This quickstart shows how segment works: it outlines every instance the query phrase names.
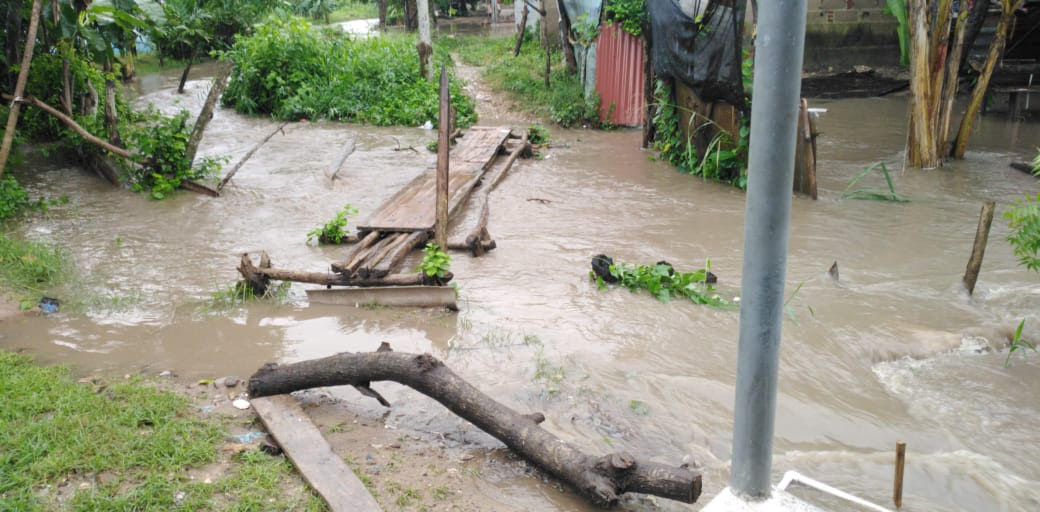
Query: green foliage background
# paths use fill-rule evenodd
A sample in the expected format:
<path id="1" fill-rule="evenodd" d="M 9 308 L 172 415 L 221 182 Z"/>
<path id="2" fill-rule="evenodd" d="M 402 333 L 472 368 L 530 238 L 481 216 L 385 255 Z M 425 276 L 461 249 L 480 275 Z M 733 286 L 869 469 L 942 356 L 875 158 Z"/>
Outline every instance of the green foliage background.
<path id="1" fill-rule="evenodd" d="M 438 87 L 435 81 L 427 81 L 420 76 L 415 47 L 416 39 L 410 36 L 389 36 L 366 39 L 353 39 L 334 30 L 316 32 L 306 20 L 298 18 L 281 19 L 271 18 L 250 36 L 239 38 L 227 55 L 236 65 L 223 99 L 224 104 L 246 114 L 268 114 L 280 119 L 321 118 L 381 125 L 420 125 L 427 121 L 438 122 Z M 463 94 L 461 81 L 452 78 L 450 87 L 453 105 L 457 108 L 457 125 L 465 127 L 477 122 L 473 100 Z M 451 64 L 448 54 L 438 47 L 433 57 L 437 67 Z"/>

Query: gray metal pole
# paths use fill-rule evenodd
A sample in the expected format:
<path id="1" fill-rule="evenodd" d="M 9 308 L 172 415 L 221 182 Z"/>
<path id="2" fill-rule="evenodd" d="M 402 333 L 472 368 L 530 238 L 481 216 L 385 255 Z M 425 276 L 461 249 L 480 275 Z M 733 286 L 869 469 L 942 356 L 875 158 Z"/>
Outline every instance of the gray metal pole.
<path id="1" fill-rule="evenodd" d="M 748 191 L 746 197 L 745 234 L 732 461 L 730 488 L 737 496 L 757 500 L 769 498 L 779 352 L 794 166 L 796 135 L 808 0 L 770 0 L 759 4 L 760 15 L 756 43 Z"/>

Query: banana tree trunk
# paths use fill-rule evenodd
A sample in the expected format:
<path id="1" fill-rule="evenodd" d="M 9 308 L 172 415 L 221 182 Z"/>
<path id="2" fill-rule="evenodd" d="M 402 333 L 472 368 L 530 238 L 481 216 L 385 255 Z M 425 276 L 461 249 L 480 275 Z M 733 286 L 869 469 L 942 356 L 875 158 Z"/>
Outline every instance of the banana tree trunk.
<path id="1" fill-rule="evenodd" d="M 32 58 L 41 8 L 39 0 L 34 0 L 32 7 L 28 32 L 20 69 L 16 81 L 14 92 L 15 100 L 23 95 Z M 14 101 L 10 108 L 9 114 L 0 148 L 0 177 L 2 177 L 12 147 L 14 134 L 20 112 L 20 103 Z"/>
<path id="2" fill-rule="evenodd" d="M 951 155 L 958 159 L 963 159 L 974 127 L 974 122 L 981 108 L 987 88 L 997 63 L 1001 56 L 1005 47 L 1008 30 L 1015 11 L 1021 4 L 1023 0 L 1017 0 L 1012 6 L 1010 0 L 1002 0 L 1002 10 L 983 70 L 970 97 L 969 102 L 956 137 Z"/>

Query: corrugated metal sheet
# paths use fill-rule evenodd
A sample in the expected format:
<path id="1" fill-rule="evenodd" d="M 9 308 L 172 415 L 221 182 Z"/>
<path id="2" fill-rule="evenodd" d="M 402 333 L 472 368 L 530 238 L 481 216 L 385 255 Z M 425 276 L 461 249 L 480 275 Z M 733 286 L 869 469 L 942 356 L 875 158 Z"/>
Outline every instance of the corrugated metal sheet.
<path id="1" fill-rule="evenodd" d="M 644 76 L 644 58 L 643 41 L 626 33 L 616 24 L 603 26 L 597 42 L 596 61 L 596 90 L 601 99 L 601 107 L 600 116 L 602 120 L 625 126 L 635 126 L 643 124 L 644 106 L 643 86 Z"/>

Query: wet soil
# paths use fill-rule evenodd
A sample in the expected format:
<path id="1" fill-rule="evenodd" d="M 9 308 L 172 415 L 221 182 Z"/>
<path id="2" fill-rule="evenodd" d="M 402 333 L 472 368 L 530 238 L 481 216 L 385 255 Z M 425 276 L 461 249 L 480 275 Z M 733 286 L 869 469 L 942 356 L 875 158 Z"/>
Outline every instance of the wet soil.
<path id="1" fill-rule="evenodd" d="M 61 298 L 86 297 L 84 311 L 45 316 L 17 315 L 0 324 L 0 347 L 27 350 L 43 361 L 70 363 L 84 372 L 121 373 L 174 371 L 189 381 L 231 374 L 246 377 L 267 361 L 290 362 L 345 351 L 370 351 L 386 340 L 400 351 L 431 352 L 479 388 L 518 410 L 544 412 L 548 429 L 594 454 L 623 449 L 667 463 L 696 460 L 705 472 L 705 498 L 697 506 L 642 499 L 623 505 L 628 510 L 696 510 L 728 482 L 738 314 L 677 301 L 667 304 L 620 289 L 599 290 L 587 277 L 590 256 L 601 252 L 635 264 L 667 260 L 684 272 L 702 266 L 708 257 L 724 297 L 739 295 L 745 193 L 678 173 L 640 149 L 638 131 L 553 130 L 553 147 L 539 160 L 520 161 L 492 195 L 490 230 L 499 247 L 483 259 L 456 254 L 451 267 L 461 288 L 459 313 L 307 305 L 303 285 L 291 288 L 288 305 L 262 303 L 230 308 L 213 307 L 209 295 L 238 278 L 235 266 L 242 251 L 268 250 L 277 266 L 322 272 L 346 250 L 306 245 L 306 234 L 349 202 L 365 216 L 434 161 L 422 147 L 435 136 L 416 119 L 413 127 L 382 128 L 322 122 L 294 123 L 257 153 L 217 200 L 185 193 L 160 203 L 106 185 L 80 169 L 49 159 L 35 157 L 15 173 L 34 195 L 69 196 L 71 202 L 20 226 L 21 235 L 66 246 L 82 277 Z M 1031 354 L 1004 368 L 1008 334 L 1024 317 L 1028 339 L 1040 340 L 1040 277 L 1016 265 L 1000 216 L 1009 201 L 1040 190 L 1040 182 L 1006 164 L 1033 158 L 1040 126 L 982 117 L 967 159 L 934 171 L 901 170 L 906 101 L 904 97 L 814 101 L 828 112 L 820 119 L 820 201 L 794 198 L 787 282 L 791 315 L 784 320 L 773 477 L 791 468 L 881 504 L 890 499 L 892 448 L 897 440 L 909 441 L 905 511 L 1028 510 L 1040 507 L 1040 447 L 1035 442 L 1040 359 Z M 312 416 L 340 454 L 348 457 L 378 486 L 379 500 L 395 511 L 397 484 L 422 492 L 424 505 L 441 507 L 429 489 L 445 486 L 461 493 L 456 504 L 463 510 L 593 510 L 581 500 L 509 456 L 498 442 L 458 419 L 437 403 L 397 384 L 373 385 L 394 404 L 389 411 L 351 389 L 330 388 L 313 392 Z M 202 154 L 230 156 L 232 165 L 276 124 L 220 109 L 203 141 Z M 860 169 L 877 160 L 888 164 L 897 191 L 912 200 L 904 205 L 838 199 Z M 967 297 L 958 285 L 972 245 L 980 203 L 990 198 L 1000 204 L 975 297 Z M 200 108 L 207 84 L 193 79 L 186 95 L 176 95 L 176 72 L 149 78 L 140 99 L 167 110 Z M 478 84 L 472 86 L 484 124 L 527 124 Z M 359 145 L 334 185 L 324 177 L 324 170 L 351 138 Z M 842 272 L 837 284 L 825 272 L 836 259 Z M 463 233 L 476 212 L 466 211 L 456 228 Z M 876 175 L 861 184 L 884 186 Z"/>

